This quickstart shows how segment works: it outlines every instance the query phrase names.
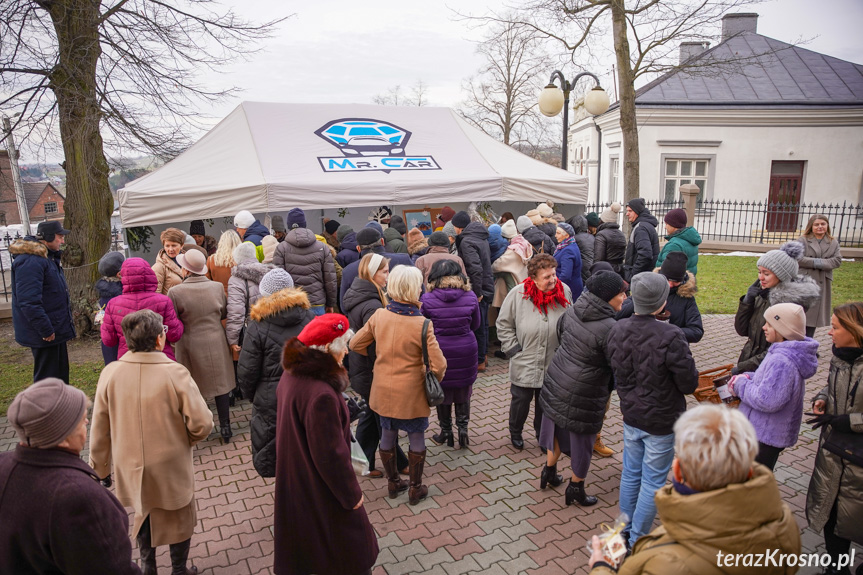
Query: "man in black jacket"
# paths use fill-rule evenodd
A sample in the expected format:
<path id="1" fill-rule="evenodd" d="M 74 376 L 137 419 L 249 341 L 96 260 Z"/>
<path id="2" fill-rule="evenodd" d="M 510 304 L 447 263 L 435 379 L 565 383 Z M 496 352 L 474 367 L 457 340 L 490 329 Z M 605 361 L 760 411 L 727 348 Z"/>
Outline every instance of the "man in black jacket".
<path id="1" fill-rule="evenodd" d="M 658 221 L 645 206 L 644 198 L 637 198 L 630 201 L 626 207 L 626 217 L 633 225 L 629 242 L 626 248 L 624 263 L 624 279 L 631 283 L 631 279 L 639 273 L 653 270 L 660 252 L 658 235 L 656 229 Z"/>
<path id="2" fill-rule="evenodd" d="M 391 271 L 397 265 L 404 265 L 413 266 L 413 262 L 408 254 L 391 253 L 386 250 L 382 235 L 375 227 L 367 224 L 367 226 L 356 232 L 357 250 L 361 258 L 369 253 L 378 253 L 390 260 L 389 267 Z M 342 270 L 342 279 L 339 291 L 339 302 L 341 302 L 355 278 L 358 276 L 359 260 L 356 260 Z"/>
<path id="3" fill-rule="evenodd" d="M 617 322 L 608 334 L 608 348 L 624 421 L 623 469 L 620 484 L 620 511 L 630 516 L 629 539 L 631 544 L 650 531 L 656 512 L 653 496 L 665 483 L 674 455 L 673 424 L 686 408 L 685 394 L 691 394 L 698 386 L 698 373 L 683 332 L 676 326 L 657 320 L 655 316 L 664 309 L 669 291 L 668 281 L 663 275 L 645 271 L 633 277 L 631 288 L 635 316 Z"/>
<path id="4" fill-rule="evenodd" d="M 481 325 L 475 332 L 478 346 L 478 372 L 486 371 L 486 355 L 488 347 L 488 310 L 494 294 L 494 279 L 491 267 L 490 246 L 488 240 L 488 230 L 480 222 L 471 222 L 469 214 L 465 211 L 460 211 L 453 217 L 451 221 L 457 233 L 456 243 L 459 256 L 462 260 L 473 290 L 479 301 L 481 316 Z"/>

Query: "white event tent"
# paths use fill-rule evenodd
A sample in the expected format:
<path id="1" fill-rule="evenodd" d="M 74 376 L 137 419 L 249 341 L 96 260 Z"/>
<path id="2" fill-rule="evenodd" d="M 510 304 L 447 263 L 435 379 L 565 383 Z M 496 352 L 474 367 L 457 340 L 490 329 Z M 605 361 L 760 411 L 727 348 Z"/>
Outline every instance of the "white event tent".
<path id="1" fill-rule="evenodd" d="M 128 184 L 119 191 L 120 218 L 126 227 L 232 216 L 242 209 L 257 213 L 284 212 L 292 208 L 313 209 L 482 201 L 497 202 L 512 201 L 539 202 L 547 200 L 575 205 L 587 202 L 587 179 L 528 157 L 472 127 L 448 107 L 398 107 L 351 104 L 295 104 L 244 102 L 184 153 L 156 171 Z"/>

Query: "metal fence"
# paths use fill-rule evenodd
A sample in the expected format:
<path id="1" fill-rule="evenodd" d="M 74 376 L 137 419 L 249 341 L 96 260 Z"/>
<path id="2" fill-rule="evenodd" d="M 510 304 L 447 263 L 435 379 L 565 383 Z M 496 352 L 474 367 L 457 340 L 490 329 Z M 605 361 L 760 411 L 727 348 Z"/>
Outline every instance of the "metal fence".
<path id="1" fill-rule="evenodd" d="M 696 209 L 694 226 L 704 240 L 761 244 L 779 244 L 800 238 L 811 216 L 817 214 L 824 215 L 829 222 L 832 236 L 837 239 L 842 247 L 863 247 L 863 205 L 840 204 L 784 204 L 764 202 L 715 201 L 703 200 Z M 666 213 L 673 208 L 683 208 L 682 201 L 669 202 L 647 200 L 645 205 L 657 218 L 661 224 Z M 601 213 L 609 204 L 588 204 L 585 211 Z"/>
<path id="2" fill-rule="evenodd" d="M 12 294 L 11 271 L 11 255 L 9 252 L 10 245 L 16 240 L 22 237 L 17 231 L 14 236 L 7 232 L 2 236 L 0 236 L 0 301 L 11 301 Z M 122 231 L 115 227 L 112 230 L 111 251 L 125 251 L 126 247 L 124 243 Z"/>

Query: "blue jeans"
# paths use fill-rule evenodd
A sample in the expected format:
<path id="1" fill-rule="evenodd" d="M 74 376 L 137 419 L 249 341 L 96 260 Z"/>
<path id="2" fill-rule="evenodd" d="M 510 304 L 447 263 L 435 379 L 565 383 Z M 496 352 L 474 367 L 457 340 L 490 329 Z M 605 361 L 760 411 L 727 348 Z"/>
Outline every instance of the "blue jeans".
<path id="1" fill-rule="evenodd" d="M 674 455 L 674 434 L 664 435 L 652 435 L 635 427 L 624 424 L 623 469 L 620 482 L 619 508 L 630 517 L 630 545 L 634 544 L 638 538 L 650 531 L 656 514 L 654 496 L 657 490 L 665 485 Z"/>
<path id="2" fill-rule="evenodd" d="M 316 316 L 321 316 L 325 314 L 326 310 L 324 305 L 312 305 L 310 309 L 311 312 Z"/>

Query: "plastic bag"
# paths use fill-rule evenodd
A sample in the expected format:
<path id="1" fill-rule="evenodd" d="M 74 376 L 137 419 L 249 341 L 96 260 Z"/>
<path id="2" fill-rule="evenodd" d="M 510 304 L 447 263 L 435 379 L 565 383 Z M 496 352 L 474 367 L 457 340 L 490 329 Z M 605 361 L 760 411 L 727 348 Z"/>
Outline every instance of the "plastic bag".
<path id="1" fill-rule="evenodd" d="M 467 211 L 470 217 L 471 221 L 479 222 L 486 226 L 497 223 L 500 218 L 491 208 L 491 204 L 488 202 L 476 203 L 478 202 L 470 202 Z"/>
<path id="2" fill-rule="evenodd" d="M 356 439 L 352 435 L 351 446 L 351 458 L 354 471 L 358 475 L 365 476 L 369 475 L 370 471 L 369 461 Z"/>
<path id="3" fill-rule="evenodd" d="M 627 514 L 621 513 L 617 518 L 612 526 L 605 524 L 601 524 L 604 532 L 598 535 L 603 553 L 603 560 L 610 565 L 617 569 L 626 555 L 627 551 L 626 542 L 623 535 L 623 531 L 629 523 L 629 518 Z M 592 554 L 593 550 L 591 540 L 588 540 L 586 545 L 588 552 Z"/>

